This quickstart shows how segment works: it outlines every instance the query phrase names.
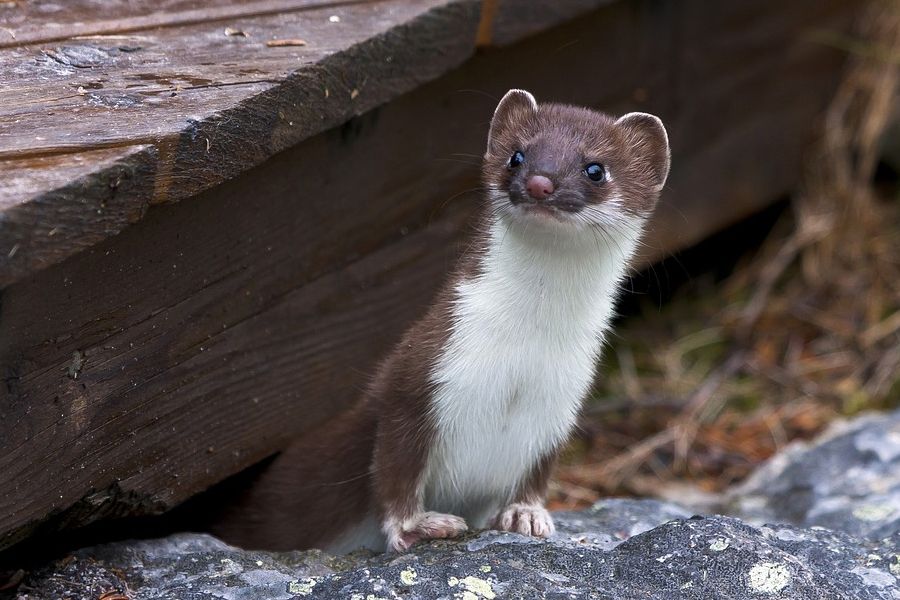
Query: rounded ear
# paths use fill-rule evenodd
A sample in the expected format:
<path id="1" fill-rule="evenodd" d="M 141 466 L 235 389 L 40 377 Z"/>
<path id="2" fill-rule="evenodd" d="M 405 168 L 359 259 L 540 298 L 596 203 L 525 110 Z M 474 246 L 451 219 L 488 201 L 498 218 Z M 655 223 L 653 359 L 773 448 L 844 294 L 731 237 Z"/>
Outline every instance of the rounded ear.
<path id="1" fill-rule="evenodd" d="M 648 171 L 651 179 L 660 190 L 665 182 L 669 173 L 671 157 L 667 133 L 661 120 L 657 117 L 648 113 L 632 112 L 621 117 L 616 121 L 616 125 L 623 129 L 630 144 L 635 148 L 642 167 Z"/>
<path id="2" fill-rule="evenodd" d="M 527 91 L 518 89 L 511 89 L 503 97 L 496 108 L 492 118 L 488 136 L 488 152 L 496 151 L 497 147 L 497 138 L 510 128 L 519 125 L 537 112 L 537 102 L 533 95 Z"/>

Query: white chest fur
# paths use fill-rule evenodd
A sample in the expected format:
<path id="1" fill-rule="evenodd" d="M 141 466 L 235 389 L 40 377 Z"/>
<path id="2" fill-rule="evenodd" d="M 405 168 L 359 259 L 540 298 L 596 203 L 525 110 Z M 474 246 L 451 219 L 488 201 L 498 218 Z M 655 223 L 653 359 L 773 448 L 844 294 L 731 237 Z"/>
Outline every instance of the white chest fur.
<path id="1" fill-rule="evenodd" d="M 618 286 L 635 246 L 641 224 L 635 223 L 626 234 L 599 240 L 596 231 L 585 231 L 575 239 L 570 232 L 563 243 L 553 232 L 540 232 L 507 228 L 498 222 L 491 226 L 479 276 L 458 283 L 449 340 L 431 376 L 436 388 L 433 407 L 438 436 L 425 475 L 425 508 L 464 516 L 472 526 L 481 527 L 511 497 L 517 486 L 541 458 L 564 442 L 574 427 L 580 405 L 589 388 L 612 312 Z"/>

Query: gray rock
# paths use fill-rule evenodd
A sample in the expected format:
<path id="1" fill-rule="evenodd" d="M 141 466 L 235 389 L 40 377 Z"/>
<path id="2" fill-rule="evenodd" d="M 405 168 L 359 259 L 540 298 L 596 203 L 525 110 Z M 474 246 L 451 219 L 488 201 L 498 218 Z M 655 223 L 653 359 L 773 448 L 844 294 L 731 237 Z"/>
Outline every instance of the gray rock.
<path id="1" fill-rule="evenodd" d="M 663 522 L 683 512 L 677 507 L 646 500 L 615 500 L 581 513 L 558 514 L 560 532 L 551 541 L 541 542 L 515 534 L 485 531 L 456 542 L 439 542 L 423 545 L 406 555 L 376 555 L 365 552 L 337 558 L 317 552 L 270 553 L 241 551 L 203 534 L 183 534 L 157 540 L 111 544 L 78 551 L 72 557 L 29 576 L 21 591 L 21 599 L 99 598 L 104 591 L 127 591 L 132 600 L 175 600 L 323 598 L 369 600 L 380 598 L 460 598 L 471 600 L 482 598 L 709 599 L 743 599 L 758 598 L 842 600 L 900 599 L 900 536 L 880 542 L 861 542 L 846 535 L 825 530 L 805 530 L 786 525 L 756 528 L 728 516 L 681 518 L 644 530 L 651 521 Z"/>
<path id="2" fill-rule="evenodd" d="M 722 511 L 737 515 L 753 523 L 786 522 L 805 527 L 819 526 L 874 540 L 893 535 L 900 530 L 900 412 L 866 415 L 849 422 L 836 424 L 811 444 L 794 443 L 757 470 L 747 481 L 730 492 Z"/>
<path id="3" fill-rule="evenodd" d="M 411 553 L 381 555 L 363 552 L 335 558 L 320 552 L 273 553 L 240 551 L 204 534 L 182 534 L 156 540 L 124 542 L 83 549 L 62 561 L 30 573 L 19 590 L 20 599 L 99 599 L 104 592 L 123 591 L 130 600 L 173 600 L 330 598 L 348 600 L 460 598 L 466 600 L 513 598 L 590 598 L 600 600 L 648 600 L 695 599 L 900 600 L 900 527 L 892 511 L 896 509 L 900 412 L 889 415 L 865 417 L 833 431 L 813 445 L 793 447 L 764 467 L 739 490 L 728 496 L 729 504 L 749 518 L 799 523 L 757 526 L 729 516 L 693 517 L 680 506 L 653 500 L 606 499 L 586 511 L 556 514 L 558 532 L 549 542 L 495 531 L 477 532 L 457 540 L 418 545 Z"/>

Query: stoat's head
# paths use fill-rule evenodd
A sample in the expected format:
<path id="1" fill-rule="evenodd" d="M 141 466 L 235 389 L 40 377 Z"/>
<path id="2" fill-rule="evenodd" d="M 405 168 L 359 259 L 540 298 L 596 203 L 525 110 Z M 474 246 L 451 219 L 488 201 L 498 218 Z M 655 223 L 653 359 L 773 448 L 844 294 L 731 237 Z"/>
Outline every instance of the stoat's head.
<path id="1" fill-rule="evenodd" d="M 618 118 L 584 108 L 558 104 L 538 104 L 529 91 L 509 90 L 499 103 L 492 118 L 483 169 L 485 183 L 489 189 L 494 213 L 512 221 L 560 226 L 614 226 L 624 222 L 642 221 L 652 212 L 669 172 L 670 156 L 667 134 L 660 118 L 644 113 L 630 113 Z"/>

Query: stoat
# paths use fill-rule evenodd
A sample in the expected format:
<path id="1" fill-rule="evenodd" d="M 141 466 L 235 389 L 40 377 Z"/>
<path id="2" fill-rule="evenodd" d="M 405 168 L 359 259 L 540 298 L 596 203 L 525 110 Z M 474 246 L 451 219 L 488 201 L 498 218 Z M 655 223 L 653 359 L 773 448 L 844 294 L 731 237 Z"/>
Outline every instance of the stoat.
<path id="1" fill-rule="evenodd" d="M 669 172 L 670 158 L 667 132 L 657 116 L 633 112 L 618 118 L 584 108 L 558 104 L 540 104 L 525 90 L 510 90 L 501 100 L 491 120 L 483 166 L 484 207 L 477 235 L 424 316 L 414 323 L 377 369 L 372 384 L 356 406 L 294 444 L 276 459 L 238 506 L 213 529 L 227 541 L 247 547 L 287 549 L 318 547 L 337 553 L 360 547 L 401 551 L 422 540 L 457 536 L 468 529 L 490 527 L 544 538 L 554 533 L 553 519 L 543 504 L 553 463 L 576 424 L 577 415 L 590 388 L 623 277 Z"/>

